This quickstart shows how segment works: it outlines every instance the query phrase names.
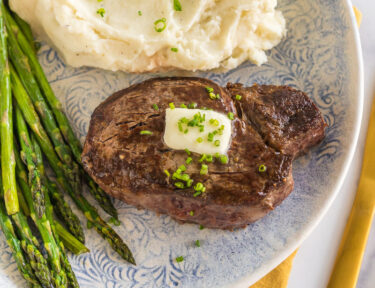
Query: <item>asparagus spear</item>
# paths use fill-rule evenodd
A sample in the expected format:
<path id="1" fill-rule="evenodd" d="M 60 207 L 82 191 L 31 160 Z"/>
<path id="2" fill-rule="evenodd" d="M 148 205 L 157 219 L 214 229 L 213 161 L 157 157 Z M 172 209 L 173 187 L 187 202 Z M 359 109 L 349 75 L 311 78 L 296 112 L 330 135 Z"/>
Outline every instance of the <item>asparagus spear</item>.
<path id="1" fill-rule="evenodd" d="M 42 153 L 39 145 L 37 142 L 34 134 L 31 135 L 31 140 L 36 157 L 37 165 L 41 175 L 48 190 L 49 196 L 53 203 L 55 208 L 54 210 L 57 216 L 65 223 L 69 230 L 77 239 L 83 243 L 85 239 L 82 227 L 79 219 L 73 212 L 54 182 L 49 179 L 45 174 Z"/>
<path id="2" fill-rule="evenodd" d="M 56 230 L 60 238 L 63 242 L 65 247 L 74 254 L 77 255 L 83 254 L 85 253 L 89 253 L 90 251 L 86 246 L 66 230 L 65 229 L 59 222 L 55 220 L 55 224 Z"/>
<path id="3" fill-rule="evenodd" d="M 3 1 L 0 0 L 0 76 L 0 88 L 1 92 L 0 111 L 1 120 L 0 135 L 2 145 L 1 146 L 1 154 L 2 178 L 4 186 L 4 197 L 6 209 L 9 215 L 17 213 L 19 210 L 19 206 L 16 187 L 15 168 L 15 164 L 13 154 L 14 147 L 13 146 L 13 132 L 12 99 L 12 95 L 10 83 L 10 76 L 8 54 L 8 34 L 5 25 L 4 17 L 5 9 Z"/>
<path id="4" fill-rule="evenodd" d="M 56 240 L 52 230 L 52 224 L 47 217 L 47 210 L 43 214 L 41 218 L 36 215 L 34 202 L 32 198 L 32 194 L 29 187 L 27 183 L 27 173 L 24 167 L 21 159 L 19 153 L 15 153 L 16 167 L 17 176 L 18 182 L 22 188 L 21 190 L 28 205 L 30 212 L 30 216 L 36 225 L 39 231 L 43 241 L 44 245 L 49 257 L 48 258 L 51 269 L 52 278 L 55 287 L 67 287 L 67 280 L 65 272 L 62 268 L 61 263 L 61 252 L 59 244 Z M 28 143 L 31 143 L 28 133 L 28 131 L 20 130 L 24 133 L 24 137 Z M 26 122 L 19 126 L 22 127 L 26 127 Z M 16 120 L 18 121 L 23 119 L 24 118 Z M 23 151 L 26 153 L 28 151 Z M 44 193 L 45 198 L 46 193 Z"/>
<path id="5" fill-rule="evenodd" d="M 34 275 L 39 279 L 40 283 L 46 286 L 50 285 L 50 275 L 48 265 L 45 259 L 39 250 L 39 243 L 35 236 L 33 235 L 26 218 L 22 211 L 20 211 L 10 216 L 16 228 L 21 247 L 28 258 L 28 265 L 30 265 L 33 271 L 33 275 Z M 4 194 L 1 178 L 0 181 L 0 205 L 3 205 L 2 201 Z"/>
<path id="6" fill-rule="evenodd" d="M 82 166 L 81 158 L 82 148 L 80 143 L 73 131 L 66 116 L 63 111 L 61 103 L 56 97 L 35 54 L 33 51 L 31 43 L 22 33 L 21 29 L 8 13 L 7 18 L 9 26 L 14 31 L 20 46 L 24 53 L 28 58 L 30 66 L 34 73 L 35 77 L 41 88 L 46 98 L 48 103 L 51 108 L 59 126 L 60 130 L 66 141 L 70 146 L 73 155 L 76 161 Z M 110 215 L 117 219 L 118 219 L 118 215 L 108 195 L 100 188 L 97 185 L 83 169 L 79 169 L 86 178 L 90 188 L 90 192 L 104 210 Z"/>
<path id="7" fill-rule="evenodd" d="M 25 256 L 22 251 L 21 244 L 15 233 L 11 220 L 8 216 L 5 209 L 3 201 L 0 201 L 0 227 L 4 234 L 8 244 L 11 249 L 14 260 L 15 259 L 17 266 L 23 277 L 28 283 L 32 287 L 43 287 L 39 283 L 35 276 L 30 264 Z"/>
<path id="8" fill-rule="evenodd" d="M 16 119 L 16 123 L 19 137 L 20 137 L 19 141 L 21 145 L 21 149 L 27 153 L 21 153 L 21 157 L 24 161 L 28 168 L 29 174 L 29 185 L 30 185 L 34 203 L 34 206 L 38 216 L 42 217 L 45 208 L 44 197 L 42 190 L 40 175 L 38 168 L 36 166 L 36 156 L 33 150 L 32 143 L 28 143 L 28 140 L 25 131 L 27 131 L 27 126 L 23 119 L 22 113 L 17 104 L 15 108 Z"/>
<path id="9" fill-rule="evenodd" d="M 65 253 L 65 249 L 62 241 L 60 241 L 59 236 L 56 230 L 55 223 L 53 219 L 53 208 L 50 201 L 48 193 L 45 189 L 44 191 L 45 192 L 46 212 L 46 216 L 49 221 L 51 225 L 51 229 L 60 249 L 60 260 L 63 268 L 67 276 L 69 286 L 75 288 L 79 288 L 79 285 L 73 270 L 72 269 L 68 259 Z"/>
<path id="10" fill-rule="evenodd" d="M 15 13 L 11 13 L 15 21 L 33 48 L 34 52 L 37 52 L 38 49 L 37 44 L 40 44 L 36 42 L 35 43 L 31 28 L 27 22 L 25 21 Z"/>
<path id="11" fill-rule="evenodd" d="M 30 73 L 30 67 L 28 59 L 24 54 L 17 41 L 16 36 L 9 26 L 9 21 L 6 21 L 8 34 L 9 34 L 9 54 L 15 69 L 21 77 L 19 78 L 30 97 L 36 109 L 51 140 L 60 159 L 65 165 L 63 166 L 68 179 L 72 182 L 73 186 L 76 190 L 80 189 L 80 177 L 78 169 L 78 165 L 74 162 L 72 160 L 70 149 L 64 142 L 63 138 L 57 125 L 52 112 L 45 101 L 37 83 L 32 73 Z M 6 11 L 7 20 L 11 19 L 14 21 L 11 17 L 9 11 Z M 20 33 L 23 35 L 21 31 L 17 30 Z"/>

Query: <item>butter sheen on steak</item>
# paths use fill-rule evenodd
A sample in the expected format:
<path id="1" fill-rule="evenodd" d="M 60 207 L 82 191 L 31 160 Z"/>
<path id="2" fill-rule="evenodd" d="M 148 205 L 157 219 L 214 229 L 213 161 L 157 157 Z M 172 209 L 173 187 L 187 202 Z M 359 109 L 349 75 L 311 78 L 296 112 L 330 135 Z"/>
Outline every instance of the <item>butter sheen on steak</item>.
<path id="1" fill-rule="evenodd" d="M 286 86 L 260 85 L 245 87 L 240 84 L 229 84 L 224 88 L 209 80 L 201 78 L 176 78 L 156 78 L 129 87 L 114 94 L 96 108 L 92 116 L 82 156 L 84 168 L 97 183 L 110 195 L 136 207 L 149 209 L 161 214 L 167 214 L 179 221 L 197 223 L 209 228 L 232 229 L 242 227 L 263 217 L 283 201 L 293 191 L 292 164 L 293 159 L 321 141 L 324 137 L 325 124 L 319 110 L 306 94 Z M 193 163 L 187 166 L 187 172 L 195 183 L 202 182 L 206 188 L 206 192 L 195 198 L 193 187 L 182 189 L 175 187 L 172 180 L 164 172 L 165 168 L 172 173 L 187 159 L 187 152 L 171 150 L 163 142 L 165 122 L 165 111 L 171 101 L 177 106 L 194 102 L 201 108 L 206 107 L 225 114 L 232 112 L 236 118 L 232 122 L 232 138 L 228 152 L 229 164 L 223 165 L 218 160 L 208 164 L 208 175 L 199 175 L 201 165 L 198 161 L 201 155 L 192 152 Z M 219 93 L 222 98 L 214 100 L 209 98 L 206 90 L 206 86 L 214 88 L 215 93 Z M 139 135 L 142 130 L 152 131 L 153 135 Z M 266 165 L 266 172 L 259 172 L 259 165 Z M 158 104 L 159 110 L 155 111 L 152 104 Z M 236 100 L 236 95 L 242 95 L 242 100 Z"/>

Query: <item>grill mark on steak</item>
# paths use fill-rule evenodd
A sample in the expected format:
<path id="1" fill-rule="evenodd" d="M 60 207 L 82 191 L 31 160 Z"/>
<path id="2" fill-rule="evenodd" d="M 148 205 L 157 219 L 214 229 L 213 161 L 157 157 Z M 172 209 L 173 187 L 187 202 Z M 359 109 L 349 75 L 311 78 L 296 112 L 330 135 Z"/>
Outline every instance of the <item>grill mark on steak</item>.
<path id="1" fill-rule="evenodd" d="M 293 189 L 292 166 L 293 159 L 323 139 L 325 124 L 319 111 L 310 99 L 304 93 L 285 86 L 259 85 L 244 87 L 240 84 L 229 84 L 224 88 L 209 80 L 198 78 L 160 78 L 146 81 L 115 93 L 95 109 L 91 121 L 82 156 L 85 169 L 104 190 L 111 195 L 137 207 L 150 209 L 160 214 L 168 214 L 180 222 L 192 222 L 201 224 L 206 227 L 228 229 L 243 227 L 267 214 L 283 201 Z M 208 107 L 225 114 L 232 111 L 236 118 L 232 123 L 232 136 L 230 148 L 228 152 L 229 164 L 208 163 L 209 175 L 200 175 L 199 155 L 192 152 L 193 163 L 187 166 L 187 172 L 195 182 L 203 182 L 206 188 L 206 193 L 199 197 L 193 197 L 194 189 L 177 189 L 163 171 L 167 169 L 171 174 L 187 159 L 186 151 L 175 151 L 166 146 L 163 140 L 165 121 L 165 110 L 170 102 L 174 102 L 176 106 L 197 102 L 198 108 Z M 211 87 L 222 96 L 219 100 L 210 100 L 205 87 Z M 152 131 L 152 135 L 142 136 L 139 132 L 144 129 Z M 266 165 L 267 171 L 262 173 L 257 170 L 260 164 Z M 155 113 L 152 104 L 158 104 L 161 113 Z M 243 97 L 240 101 L 234 100 L 237 93 Z M 104 143 L 99 139 L 108 139 Z M 188 213 L 193 210 L 194 216 Z"/>

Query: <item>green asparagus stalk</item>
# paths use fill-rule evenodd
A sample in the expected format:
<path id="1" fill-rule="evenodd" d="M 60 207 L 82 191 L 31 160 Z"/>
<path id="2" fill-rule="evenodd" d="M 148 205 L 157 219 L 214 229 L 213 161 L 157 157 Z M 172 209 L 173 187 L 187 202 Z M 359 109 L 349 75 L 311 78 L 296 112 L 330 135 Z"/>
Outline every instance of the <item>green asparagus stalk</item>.
<path id="1" fill-rule="evenodd" d="M 82 242 L 81 242 L 73 235 L 68 232 L 59 222 L 55 220 L 55 224 L 56 230 L 60 238 L 63 242 L 65 247 L 74 254 L 78 255 L 91 252 L 90 251 Z"/>
<path id="2" fill-rule="evenodd" d="M 82 227 L 80 221 L 76 215 L 75 215 L 59 190 L 56 184 L 52 181 L 46 176 L 44 167 L 43 158 L 40 146 L 38 144 L 34 134 L 31 135 L 31 140 L 36 157 L 37 166 L 43 178 L 44 182 L 48 190 L 50 199 L 54 205 L 55 209 L 54 210 L 57 216 L 65 223 L 69 230 L 77 239 L 83 243 L 85 239 Z"/>
<path id="3" fill-rule="evenodd" d="M 16 120 L 16 124 L 18 131 L 19 138 L 19 142 L 21 145 L 21 149 L 26 153 L 21 153 L 21 157 L 24 161 L 27 166 L 29 173 L 29 185 L 30 185 L 34 203 L 34 206 L 38 216 L 42 217 L 45 207 L 44 198 L 39 170 L 36 166 L 36 156 L 33 150 L 32 143 L 29 143 L 25 132 L 27 128 L 26 124 L 23 119 L 22 113 L 17 104 L 15 108 Z"/>
<path id="4" fill-rule="evenodd" d="M 20 211 L 10 216 L 16 228 L 21 247 L 28 258 L 28 265 L 30 265 L 34 272 L 33 274 L 39 279 L 40 283 L 46 286 L 50 285 L 50 274 L 48 265 L 45 259 L 42 254 L 39 250 L 39 242 L 33 234 L 29 226 L 26 218 L 22 211 Z M 0 178 L 0 199 L 3 199 L 4 195 L 2 183 Z M 2 200 L 0 200 L 0 205 L 2 205 Z M 21 199 L 23 199 L 21 195 Z M 19 191 L 19 189 L 16 190 Z"/>
<path id="5" fill-rule="evenodd" d="M 31 45 L 33 49 L 34 52 L 36 53 L 38 49 L 36 44 L 38 44 L 34 39 L 31 28 L 27 22 L 25 21 L 15 13 L 11 13 L 13 17 L 13 18 L 25 36 Z"/>
<path id="6" fill-rule="evenodd" d="M 44 144 L 39 146 L 41 147 L 57 177 L 57 179 L 62 188 L 69 194 L 77 206 L 84 214 L 89 222 L 93 224 L 93 225 L 97 231 L 103 238 L 107 240 L 114 250 L 120 254 L 124 259 L 133 264 L 135 264 L 135 262 L 131 252 L 127 245 L 126 245 L 118 235 L 105 221 L 101 219 L 96 210 L 82 195 L 74 192 L 72 188 L 69 184 L 65 179 L 64 174 L 61 168 L 52 161 L 57 158 L 54 154 L 52 148 L 48 147 L 48 142 L 42 142 L 46 139 L 38 139 L 38 135 L 34 133 L 40 145 L 42 143 Z"/>
<path id="7" fill-rule="evenodd" d="M 52 112 L 46 102 L 32 73 L 30 73 L 31 69 L 28 58 L 24 54 L 17 41 L 15 34 L 9 25 L 9 21 L 6 21 L 8 34 L 9 44 L 8 46 L 9 54 L 15 69 L 20 76 L 19 78 L 30 97 L 39 115 L 60 159 L 65 164 L 63 167 L 68 178 L 72 183 L 75 190 L 80 190 L 80 178 L 78 166 L 72 159 L 70 149 L 64 142 L 63 138 L 57 125 Z M 10 15 L 9 11 L 6 11 L 7 20 L 11 19 L 14 22 Z M 18 29 L 17 31 L 22 34 L 22 32 Z"/>
<path id="8" fill-rule="evenodd" d="M 17 194 L 15 172 L 15 164 L 13 154 L 14 149 L 13 144 L 13 132 L 12 99 L 12 95 L 10 81 L 10 77 L 8 53 L 8 34 L 5 25 L 5 9 L 3 1 L 0 0 L 0 85 L 1 95 L 0 108 L 1 124 L 0 128 L 1 148 L 1 154 L 2 178 L 4 186 L 4 197 L 6 209 L 9 215 L 16 214 L 19 210 L 19 206 Z"/>
<path id="9" fill-rule="evenodd" d="M 61 262 L 61 256 L 62 258 L 60 247 L 56 240 L 52 230 L 52 225 L 47 217 L 46 212 L 40 217 L 37 216 L 35 211 L 34 202 L 32 198 L 32 194 L 29 187 L 27 183 L 27 173 L 24 167 L 21 159 L 19 153 L 15 153 L 16 166 L 17 178 L 24 196 L 28 205 L 30 212 L 30 216 L 34 222 L 38 229 L 42 238 L 45 248 L 48 254 L 48 261 L 51 267 L 51 274 L 53 282 L 55 287 L 67 287 L 67 277 L 65 272 L 62 267 Z M 25 133 L 29 143 L 31 142 L 27 131 L 22 131 Z"/>
<path id="10" fill-rule="evenodd" d="M 32 287 L 43 287 L 39 283 L 35 276 L 31 266 L 28 262 L 28 260 L 23 253 L 20 242 L 15 233 L 13 225 L 10 219 L 7 214 L 4 205 L 0 200 L 0 227 L 4 234 L 8 244 L 11 249 L 14 260 L 15 259 L 17 266 L 23 277 L 28 283 Z"/>
<path id="11" fill-rule="evenodd" d="M 65 114 L 62 109 L 62 105 L 55 95 L 36 56 L 30 43 L 26 36 L 22 34 L 22 30 L 12 18 L 9 13 L 8 21 L 9 25 L 17 36 L 18 43 L 26 56 L 28 57 L 29 63 L 37 81 L 46 98 L 48 103 L 51 108 L 59 126 L 61 132 L 69 146 L 76 161 L 82 166 L 81 158 L 82 148 L 80 142 L 75 135 Z M 81 172 L 86 178 L 90 188 L 90 192 L 104 210 L 110 215 L 117 219 L 118 219 L 118 214 L 109 197 L 102 189 L 98 187 L 96 183 L 81 168 Z"/>
<path id="12" fill-rule="evenodd" d="M 78 288 L 79 288 L 79 285 L 73 270 L 72 269 L 68 259 L 65 253 L 65 250 L 64 245 L 62 241 L 60 241 L 59 236 L 56 230 L 54 218 L 53 220 L 53 208 L 50 201 L 49 196 L 47 191 L 45 190 L 46 214 L 46 216 L 49 221 L 51 225 L 51 229 L 60 249 L 60 256 L 61 256 L 60 260 L 63 268 L 67 276 L 69 287 Z"/>

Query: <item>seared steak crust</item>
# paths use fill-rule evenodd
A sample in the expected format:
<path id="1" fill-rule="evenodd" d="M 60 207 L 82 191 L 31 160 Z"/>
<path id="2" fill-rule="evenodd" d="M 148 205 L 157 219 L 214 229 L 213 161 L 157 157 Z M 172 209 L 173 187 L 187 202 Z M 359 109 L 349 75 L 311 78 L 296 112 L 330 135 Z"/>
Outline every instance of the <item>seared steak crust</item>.
<path id="1" fill-rule="evenodd" d="M 104 190 L 111 195 L 137 207 L 150 209 L 159 213 L 168 214 L 179 221 L 199 223 L 206 227 L 228 229 L 242 227 L 262 217 L 284 200 L 293 189 L 292 161 L 295 156 L 322 140 L 324 136 L 324 122 L 318 109 L 304 93 L 287 87 L 253 85 L 249 89 L 237 84 L 230 84 L 224 88 L 209 80 L 198 78 L 158 78 L 134 85 L 116 93 L 103 102 L 93 113 L 82 156 L 85 169 Z M 163 143 L 165 120 L 165 111 L 171 101 L 178 107 L 182 104 L 197 103 L 198 108 L 207 107 L 223 113 L 234 112 L 235 119 L 232 123 L 232 139 L 228 154 L 229 162 L 226 166 L 216 161 L 208 164 L 209 174 L 200 176 L 200 155 L 192 153 L 193 163 L 187 166 L 187 172 L 195 182 L 203 182 L 207 191 L 201 196 L 195 198 L 193 188 L 177 189 L 166 175 L 163 170 L 174 171 L 188 158 L 186 152 L 172 150 Z M 222 97 L 218 100 L 210 100 L 206 90 L 207 85 Z M 140 130 L 151 130 L 153 135 L 140 135 Z M 263 163 L 267 168 L 266 172 L 259 172 L 259 167 Z M 234 100 L 237 93 L 243 97 L 241 101 Z M 152 104 L 158 104 L 158 112 L 153 109 Z"/>

